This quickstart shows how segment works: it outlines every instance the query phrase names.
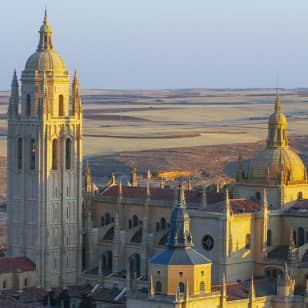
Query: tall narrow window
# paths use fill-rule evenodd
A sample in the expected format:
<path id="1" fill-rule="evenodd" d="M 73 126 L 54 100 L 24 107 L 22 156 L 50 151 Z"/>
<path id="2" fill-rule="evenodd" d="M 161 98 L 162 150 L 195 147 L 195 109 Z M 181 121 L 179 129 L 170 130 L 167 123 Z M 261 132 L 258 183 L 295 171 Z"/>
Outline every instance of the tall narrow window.
<path id="1" fill-rule="evenodd" d="M 18 169 L 22 169 L 22 138 L 18 138 L 17 143 L 17 167 Z"/>
<path id="2" fill-rule="evenodd" d="M 156 285 L 155 292 L 156 294 L 160 294 L 162 290 L 162 286 L 160 281 L 156 281 Z"/>
<path id="3" fill-rule="evenodd" d="M 58 106 L 59 110 L 58 110 L 59 112 L 59 116 L 64 116 L 64 100 L 63 95 L 59 95 L 59 108 Z"/>
<path id="4" fill-rule="evenodd" d="M 204 281 L 201 281 L 200 284 L 200 292 L 201 294 L 205 293 L 205 285 Z"/>
<path id="5" fill-rule="evenodd" d="M 185 286 L 183 282 L 179 282 L 178 286 L 180 293 L 184 293 L 185 291 Z"/>
<path id="6" fill-rule="evenodd" d="M 27 287 L 28 285 L 28 279 L 26 277 L 24 280 L 24 287 Z"/>
<path id="7" fill-rule="evenodd" d="M 52 170 L 57 170 L 58 160 L 58 140 L 56 139 L 54 139 L 52 143 Z"/>
<path id="8" fill-rule="evenodd" d="M 267 231 L 267 245 L 268 247 L 272 246 L 272 232 L 269 228 Z"/>
<path id="9" fill-rule="evenodd" d="M 246 249 L 250 249 L 251 243 L 251 235 L 250 234 L 246 234 L 246 242 L 245 247 Z"/>
<path id="10" fill-rule="evenodd" d="M 160 223 L 160 225 L 162 230 L 166 229 L 166 219 L 165 218 L 161 218 Z"/>
<path id="11" fill-rule="evenodd" d="M 71 147 L 72 149 L 72 144 L 71 139 L 67 138 L 69 139 L 66 139 L 66 169 L 71 169 L 71 161 L 72 151 Z"/>
<path id="12" fill-rule="evenodd" d="M 30 165 L 30 169 L 33 170 L 35 169 L 36 159 L 36 147 L 35 140 L 33 139 L 31 139 L 31 156 Z"/>
<path id="13" fill-rule="evenodd" d="M 30 116 L 31 114 L 31 97 L 28 93 L 26 96 L 25 114 L 26 116 Z"/>

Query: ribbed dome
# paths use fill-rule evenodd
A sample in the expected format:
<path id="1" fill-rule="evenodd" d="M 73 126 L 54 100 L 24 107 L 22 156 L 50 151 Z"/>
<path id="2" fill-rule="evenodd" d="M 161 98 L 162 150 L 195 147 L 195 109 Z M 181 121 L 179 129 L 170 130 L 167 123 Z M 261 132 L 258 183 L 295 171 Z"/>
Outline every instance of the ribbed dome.
<path id="1" fill-rule="evenodd" d="M 286 181 L 302 181 L 306 180 L 306 169 L 300 157 L 293 151 L 287 148 L 268 148 L 257 154 L 257 156 L 250 162 L 248 179 L 258 179 L 262 180 L 269 179 L 277 179 L 281 177 L 281 176 L 285 176 Z"/>
<path id="2" fill-rule="evenodd" d="M 25 71 L 51 71 L 58 72 L 62 74 L 67 71 L 67 69 L 63 60 L 62 57 L 52 50 L 48 50 L 43 51 L 38 51 L 31 55 L 28 59 L 25 66 Z"/>

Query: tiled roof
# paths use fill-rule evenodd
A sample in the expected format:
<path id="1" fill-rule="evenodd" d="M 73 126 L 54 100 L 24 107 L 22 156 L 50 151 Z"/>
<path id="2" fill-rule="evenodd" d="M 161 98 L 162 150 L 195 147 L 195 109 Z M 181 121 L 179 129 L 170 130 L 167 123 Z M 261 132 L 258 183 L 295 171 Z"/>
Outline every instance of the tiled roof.
<path id="1" fill-rule="evenodd" d="M 3 273 L 14 272 L 18 270 L 23 272 L 26 271 L 34 271 L 35 269 L 35 265 L 32 261 L 25 257 L 6 257 L 0 259 L 0 273 Z"/>
<path id="2" fill-rule="evenodd" d="M 251 213 L 255 212 L 260 211 L 261 207 L 258 203 L 252 200 L 248 199 L 230 199 L 230 204 L 232 211 L 233 214 L 246 213 Z M 209 204 L 208 207 L 209 210 L 214 211 L 221 212 L 225 210 L 225 202 L 220 202 L 216 204 Z"/>
<path id="3" fill-rule="evenodd" d="M 286 261 L 288 257 L 288 246 L 286 245 L 281 245 L 272 250 L 267 254 L 267 258 L 273 259 L 277 259 Z"/>
<path id="4" fill-rule="evenodd" d="M 153 187 L 151 190 L 151 200 L 168 201 L 174 201 L 175 197 L 175 191 L 172 189 L 166 188 Z M 146 200 L 146 187 L 123 187 L 123 198 L 142 200 Z M 185 195 L 186 201 L 188 205 L 192 203 L 196 203 L 200 204 L 202 199 L 202 193 L 198 191 L 190 191 L 186 190 Z M 207 192 L 207 203 L 215 203 L 224 200 L 224 193 L 211 192 Z M 111 186 L 100 195 L 107 197 L 117 198 L 118 194 L 118 186 Z"/>
<path id="5" fill-rule="evenodd" d="M 231 283 L 227 284 L 227 301 L 230 301 L 243 299 L 248 298 L 249 294 L 249 290 L 251 281 L 247 281 L 243 281 L 235 283 Z M 254 284 L 257 298 L 258 297 L 260 297 L 268 295 L 274 295 L 275 293 L 275 280 L 270 278 L 261 278 L 259 279 L 254 279 Z M 211 289 L 214 291 L 220 291 L 222 287 L 221 285 L 219 286 L 215 286 Z"/>

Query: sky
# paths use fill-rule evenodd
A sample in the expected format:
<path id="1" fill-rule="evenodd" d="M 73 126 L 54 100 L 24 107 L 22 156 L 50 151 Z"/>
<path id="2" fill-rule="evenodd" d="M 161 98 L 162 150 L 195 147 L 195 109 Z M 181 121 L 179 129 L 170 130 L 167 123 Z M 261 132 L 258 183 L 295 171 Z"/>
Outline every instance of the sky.
<path id="1" fill-rule="evenodd" d="M 9 89 L 13 71 L 16 67 L 19 77 L 27 58 L 36 50 L 38 42 L 38 31 L 42 22 L 45 5 L 48 10 L 49 20 L 52 26 L 54 47 L 63 58 L 70 72 L 78 69 L 81 87 L 89 89 L 138 89 L 195 88 L 275 88 L 279 78 L 279 86 L 285 88 L 308 87 L 308 0 L 260 0 L 254 1 L 238 0 L 86 0 L 0 0 L 0 90 Z"/>

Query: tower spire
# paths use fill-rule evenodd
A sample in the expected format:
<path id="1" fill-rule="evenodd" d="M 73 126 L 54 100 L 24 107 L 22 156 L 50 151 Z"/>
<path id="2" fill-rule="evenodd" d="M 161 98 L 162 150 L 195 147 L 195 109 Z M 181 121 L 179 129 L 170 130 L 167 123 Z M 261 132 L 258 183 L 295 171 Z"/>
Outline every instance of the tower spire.
<path id="1" fill-rule="evenodd" d="M 270 116 L 268 124 L 268 129 L 267 148 L 287 148 L 288 146 L 287 133 L 287 121 L 286 117 L 281 111 L 281 105 L 279 93 L 277 88 L 276 93 L 276 97 L 275 104 L 274 113 Z"/>
<path id="2" fill-rule="evenodd" d="M 43 24 L 42 25 L 39 32 L 40 33 L 40 37 L 39 44 L 37 50 L 38 51 L 53 50 L 52 37 L 52 29 L 50 25 L 49 25 L 47 9 L 45 8 Z"/>
<path id="3" fill-rule="evenodd" d="M 191 233 L 190 232 L 190 219 L 186 207 L 185 195 L 183 186 L 179 184 L 178 190 L 176 206 L 173 210 L 171 216 L 171 223 L 167 246 L 172 249 L 177 248 L 190 248 L 193 246 Z"/>
<path id="4" fill-rule="evenodd" d="M 78 75 L 77 70 L 75 70 L 72 85 L 72 111 L 73 115 L 80 114 L 82 107 L 80 93 L 80 89 Z"/>

